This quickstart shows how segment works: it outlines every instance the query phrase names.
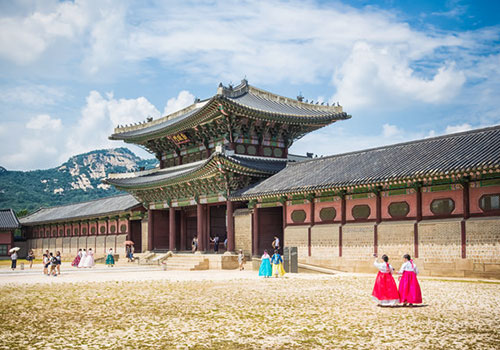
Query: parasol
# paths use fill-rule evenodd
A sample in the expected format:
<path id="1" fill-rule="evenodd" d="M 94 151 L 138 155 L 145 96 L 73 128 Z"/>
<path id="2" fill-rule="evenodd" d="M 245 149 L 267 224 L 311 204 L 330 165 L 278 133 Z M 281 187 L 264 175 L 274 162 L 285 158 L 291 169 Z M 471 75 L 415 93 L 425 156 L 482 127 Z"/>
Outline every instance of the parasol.
<path id="1" fill-rule="evenodd" d="M 18 247 L 14 247 L 10 249 L 9 252 L 10 253 L 16 252 L 20 250 L 20 248 Z"/>
<path id="2" fill-rule="evenodd" d="M 124 245 L 134 245 L 134 242 L 129 240 L 128 240 L 124 242 Z"/>

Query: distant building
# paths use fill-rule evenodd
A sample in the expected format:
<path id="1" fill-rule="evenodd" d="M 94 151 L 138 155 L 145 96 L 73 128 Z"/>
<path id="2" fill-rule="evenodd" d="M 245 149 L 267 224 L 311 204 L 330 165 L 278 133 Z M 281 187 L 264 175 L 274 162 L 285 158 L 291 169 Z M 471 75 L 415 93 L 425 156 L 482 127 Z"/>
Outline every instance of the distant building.
<path id="1" fill-rule="evenodd" d="M 4 257 L 9 255 L 9 250 L 14 247 L 14 235 L 15 231 L 21 227 L 16 215 L 12 209 L 0 209 L 0 257 Z"/>

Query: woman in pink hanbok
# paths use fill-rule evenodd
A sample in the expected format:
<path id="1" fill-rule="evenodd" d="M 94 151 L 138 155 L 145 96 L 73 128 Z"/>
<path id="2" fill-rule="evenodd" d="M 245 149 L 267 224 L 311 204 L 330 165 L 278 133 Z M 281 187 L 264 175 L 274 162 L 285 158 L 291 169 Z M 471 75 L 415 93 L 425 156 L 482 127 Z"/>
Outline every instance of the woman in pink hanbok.
<path id="1" fill-rule="evenodd" d="M 94 265 L 94 254 L 91 247 L 90 249 L 89 247 L 87 254 L 84 264 L 84 267 L 89 268 L 93 267 Z"/>
<path id="2" fill-rule="evenodd" d="M 377 275 L 375 283 L 372 294 L 373 299 L 377 302 L 379 306 L 393 306 L 399 304 L 399 296 L 397 287 L 394 279 L 392 275 L 394 271 L 393 267 L 388 263 L 389 259 L 387 255 L 384 254 L 382 257 L 382 262 L 378 262 L 376 253 L 374 254 L 375 260 L 374 265 L 379 271 Z"/>
<path id="3" fill-rule="evenodd" d="M 404 262 L 400 269 L 399 274 L 401 275 L 399 285 L 399 296 L 400 302 L 404 305 L 408 304 L 411 306 L 414 304 L 422 304 L 422 298 L 420 286 L 417 277 L 418 271 L 417 267 L 414 263 L 409 254 L 406 254 L 402 257 L 404 258 Z"/>

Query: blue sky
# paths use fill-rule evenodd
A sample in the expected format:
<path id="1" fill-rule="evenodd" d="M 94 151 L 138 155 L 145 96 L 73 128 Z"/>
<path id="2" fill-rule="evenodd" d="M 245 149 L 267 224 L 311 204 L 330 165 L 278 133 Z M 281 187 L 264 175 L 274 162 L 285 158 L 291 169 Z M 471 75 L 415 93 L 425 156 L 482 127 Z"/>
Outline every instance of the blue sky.
<path id="1" fill-rule="evenodd" d="M 190 104 L 195 97 L 206 98 L 215 94 L 218 83 L 237 83 L 245 76 L 252 85 L 293 98 L 300 93 L 308 100 L 339 102 L 352 117 L 306 136 L 292 145 L 292 152 L 302 154 L 306 152 L 327 155 L 493 125 L 500 124 L 500 1 L 389 1 L 146 1 L 31 1 L 0 2 L 0 165 L 10 169 L 36 169 L 56 166 L 72 155 L 96 149 L 118 147 L 125 144 L 106 139 L 116 125 L 140 121 L 149 116 L 158 117 Z M 130 149 L 144 157 L 149 155 L 135 146 Z"/>

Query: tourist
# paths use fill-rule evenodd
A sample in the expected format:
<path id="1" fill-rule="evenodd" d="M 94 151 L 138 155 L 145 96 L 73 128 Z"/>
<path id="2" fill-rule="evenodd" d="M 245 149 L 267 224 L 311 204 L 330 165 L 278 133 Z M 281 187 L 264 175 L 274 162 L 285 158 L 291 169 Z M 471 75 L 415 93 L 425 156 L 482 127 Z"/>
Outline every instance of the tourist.
<path id="1" fill-rule="evenodd" d="M 94 265 L 94 254 L 91 247 L 90 249 L 89 247 L 85 261 L 83 267 L 88 268 L 92 268 Z"/>
<path id="2" fill-rule="evenodd" d="M 57 276 L 56 268 L 57 264 L 57 260 L 51 251 L 49 254 L 49 265 L 50 267 L 49 276 L 51 275 L 53 276 Z"/>
<path id="3" fill-rule="evenodd" d="M 240 248 L 238 255 L 239 270 L 241 271 L 245 269 L 244 268 L 245 258 L 242 250 Z"/>
<path id="4" fill-rule="evenodd" d="M 18 256 L 17 251 L 14 251 L 11 255 L 11 269 L 14 271 L 16 269 Z"/>
<path id="5" fill-rule="evenodd" d="M 280 246 L 280 241 L 278 237 L 276 236 L 274 236 L 274 239 L 272 243 L 272 247 L 274 250 L 278 250 L 279 252 Z"/>
<path id="6" fill-rule="evenodd" d="M 33 262 L 35 259 L 34 251 L 31 249 L 30 249 L 27 257 L 26 258 L 27 262 L 28 260 L 30 264 L 30 269 L 32 268 Z"/>
<path id="7" fill-rule="evenodd" d="M 394 270 L 392 266 L 388 263 L 389 259 L 387 255 L 384 254 L 382 257 L 383 262 L 378 262 L 377 256 L 378 255 L 374 254 L 375 260 L 374 265 L 379 271 L 376 278 L 375 284 L 373 289 L 372 296 L 379 306 L 393 306 L 399 303 L 399 295 L 395 280 L 392 275 Z"/>
<path id="8" fill-rule="evenodd" d="M 259 270 L 259 276 L 263 276 L 266 278 L 271 277 L 272 275 L 271 258 L 268 253 L 267 250 L 264 250 L 264 254 L 262 255 L 261 262 Z"/>
<path id="9" fill-rule="evenodd" d="M 82 249 L 80 248 L 78 252 L 71 265 L 74 267 L 78 267 L 79 264 L 81 260 L 82 254 Z"/>
<path id="10" fill-rule="evenodd" d="M 79 268 L 81 268 L 86 267 L 84 265 L 87 255 L 86 249 L 83 249 L 82 252 L 80 260 L 78 265 L 76 266 Z"/>
<path id="11" fill-rule="evenodd" d="M 49 263 L 50 263 L 48 254 L 44 253 L 43 256 L 43 264 L 44 268 L 43 271 L 44 275 L 48 275 L 48 269 Z"/>
<path id="12" fill-rule="evenodd" d="M 114 257 L 113 254 L 113 250 L 111 247 L 108 251 L 107 255 L 106 260 L 105 262 L 108 267 L 113 267 L 115 263 Z"/>
<path id="13" fill-rule="evenodd" d="M 210 239 L 214 244 L 214 253 L 217 254 L 218 254 L 219 245 L 220 239 L 218 235 L 217 235 L 212 239 L 211 237 Z"/>
<path id="14" fill-rule="evenodd" d="M 62 264 L 62 259 L 60 251 L 57 251 L 56 254 L 56 262 L 57 274 L 59 275 L 61 274 L 60 269 L 60 268 Z"/>
<path id="15" fill-rule="evenodd" d="M 127 244 L 126 247 L 126 255 L 128 259 L 128 262 L 133 262 L 134 259 L 133 254 L 133 245 L 129 244 Z"/>
<path id="16" fill-rule="evenodd" d="M 228 239 L 226 238 L 223 243 L 224 245 L 224 249 L 227 250 L 227 243 Z"/>
<path id="17" fill-rule="evenodd" d="M 399 300 L 405 307 L 408 303 L 411 307 L 414 304 L 421 304 L 422 302 L 421 290 L 417 278 L 418 270 L 416 266 L 408 253 L 403 256 L 404 262 L 400 269 L 399 274 L 401 275 L 399 285 Z"/>
<path id="18" fill-rule="evenodd" d="M 276 249 L 271 259 L 272 265 L 272 273 L 277 279 L 278 275 L 282 277 L 285 273 L 283 266 L 283 260 L 277 249 Z"/>
<path id="19" fill-rule="evenodd" d="M 194 236 L 192 240 L 192 253 L 195 253 L 197 251 L 198 247 L 198 240 L 197 236 Z"/>

